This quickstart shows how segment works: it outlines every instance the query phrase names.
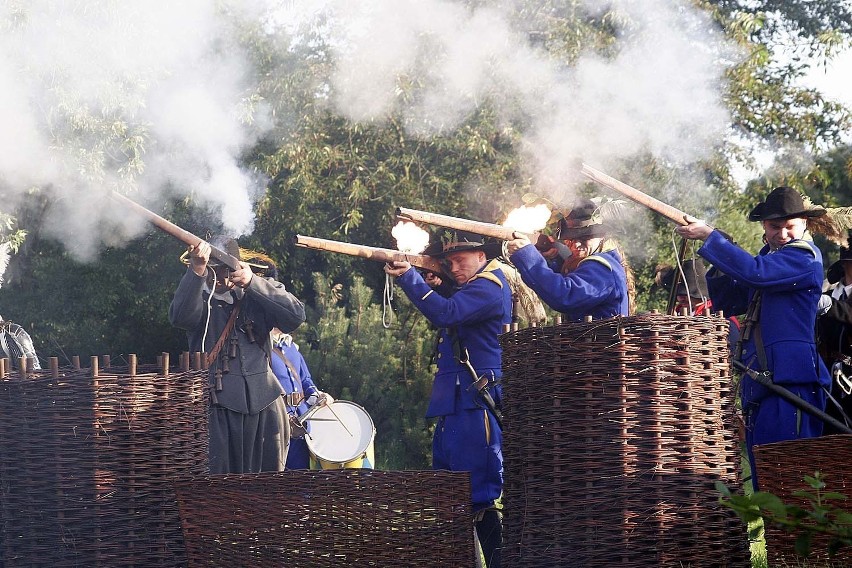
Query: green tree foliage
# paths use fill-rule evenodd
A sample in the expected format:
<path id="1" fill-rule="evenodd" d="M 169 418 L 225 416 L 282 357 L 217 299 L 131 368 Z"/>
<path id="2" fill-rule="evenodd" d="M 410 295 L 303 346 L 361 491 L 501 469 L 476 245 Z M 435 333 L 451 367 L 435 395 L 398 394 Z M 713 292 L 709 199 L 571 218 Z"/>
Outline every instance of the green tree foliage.
<path id="1" fill-rule="evenodd" d="M 813 65 L 823 62 L 848 45 L 852 34 L 852 6 L 843 2 L 814 2 L 783 0 L 705 0 L 729 36 L 740 43 L 748 56 L 729 72 L 730 85 L 729 104 L 734 115 L 735 127 L 753 142 L 791 143 L 814 149 L 825 143 L 837 143 L 850 124 L 849 110 L 835 102 L 825 99 L 817 90 L 803 87 L 797 83 Z"/>
<path id="2" fill-rule="evenodd" d="M 256 90 L 246 93 L 241 110 L 251 120 L 251 109 L 269 108 L 274 124 L 264 139 L 244 154 L 244 164 L 270 180 L 258 204 L 255 231 L 240 244 L 269 253 L 278 263 L 283 282 L 312 308 L 309 324 L 302 330 L 305 355 L 322 389 L 365 406 L 377 422 L 379 464 L 389 467 L 419 467 L 427 463 L 429 431 L 422 417 L 431 383 L 428 356 L 431 348 L 427 324 L 400 295 L 397 300 L 398 319 L 386 330 L 377 296 L 385 281 L 380 265 L 359 259 L 295 248 L 292 238 L 296 233 L 389 248 L 395 207 L 403 206 L 494 222 L 519 203 L 522 193 L 536 190 L 524 169 L 524 149 L 519 141 L 529 118 L 520 112 L 504 122 L 485 98 L 458 127 L 425 139 L 412 134 L 403 112 L 394 113 L 382 120 L 356 123 L 334 113 L 330 71 L 335 63 L 323 19 L 287 34 L 249 21 L 234 24 L 257 67 Z M 646 154 L 628 157 L 624 181 L 728 231 L 748 251 L 760 246 L 760 228 L 744 216 L 768 188 L 783 180 L 806 190 L 814 201 L 837 206 L 851 203 L 849 148 L 837 148 L 839 136 L 851 127 L 848 110 L 795 83 L 811 62 L 805 55 L 829 57 L 852 38 L 848 3 L 801 0 L 696 0 L 742 48 L 745 56 L 729 70 L 726 99 L 732 114 L 732 140 L 719 142 L 718 151 L 695 170 Z M 0 234 L 29 235 L 10 269 L 10 279 L 0 290 L 0 313 L 30 328 L 42 356 L 135 352 L 144 356 L 184 350 L 184 334 L 169 327 L 165 312 L 183 269 L 176 259 L 183 246 L 156 231 L 124 248 L 104 250 L 95 263 L 86 266 L 70 259 L 66 247 L 43 236 L 44 211 L 51 206 L 49 192 L 37 188 L 23 210 L 10 211 L 0 202 Z M 85 105 L 79 95 L 59 89 L 46 94 L 54 145 L 68 155 L 78 156 L 83 179 L 117 181 L 122 191 L 131 191 L 143 167 L 149 140 L 148 125 L 134 123 L 132 108 L 141 101 L 123 101 L 107 91 Z M 612 6 L 592 12 L 579 0 L 525 0 L 515 3 L 512 25 L 566 70 L 586 51 L 611 58 L 631 23 Z M 673 261 L 677 243 L 672 243 L 671 222 L 635 209 L 621 238 L 637 276 L 638 310 L 664 309 L 666 295 L 651 292 L 655 266 Z M 793 161 L 742 192 L 730 169 L 734 159 L 747 162 L 755 143 L 797 148 L 807 154 L 831 147 L 815 160 Z M 201 236 L 215 228 L 206 213 L 179 206 L 156 211 Z M 402 75 L 397 93 L 399 109 L 418 96 L 419 83 Z M 19 10 L 3 29 L 25 24 L 26 10 Z M 700 196 L 683 190 L 684 186 L 710 188 Z M 600 188 L 589 184 L 582 189 L 589 195 L 601 195 Z M 795 56 L 779 63 L 779 46 Z M 487 4 L 481 0 L 462 0 L 470 9 Z"/>
<path id="3" fill-rule="evenodd" d="M 317 387 L 338 399 L 351 401 L 364 407 L 371 416 L 377 431 L 375 445 L 377 467 L 384 469 L 420 469 L 429 467 L 431 450 L 431 425 L 427 425 L 424 416 L 431 389 L 432 375 L 430 360 L 435 334 L 429 330 L 427 322 L 401 294 L 397 297 L 397 314 L 383 312 L 382 306 L 373 301 L 374 291 L 365 285 L 362 278 L 355 277 L 351 286 L 345 287 L 318 273 L 314 273 L 314 287 L 317 291 L 309 323 L 296 333 L 304 356 Z"/>
<path id="4" fill-rule="evenodd" d="M 396 222 L 392 215 L 397 206 L 427 209 L 457 216 L 476 208 L 486 211 L 484 218 L 494 218 L 506 213 L 499 210 L 501 195 L 509 192 L 520 193 L 524 182 L 517 178 L 510 140 L 493 125 L 484 112 L 454 134 L 425 141 L 417 140 L 405 134 L 399 123 L 392 120 L 385 124 L 352 124 L 327 114 L 317 117 L 316 129 L 305 133 L 305 138 L 282 146 L 274 155 L 263 158 L 259 165 L 274 179 L 260 207 L 255 237 L 295 272 L 303 275 L 296 289 L 310 292 L 310 282 L 304 281 L 307 270 L 320 270 L 333 278 L 346 278 L 361 261 L 295 250 L 291 236 L 296 233 L 389 248 L 396 247 L 389 232 Z M 470 195 L 472 203 L 465 200 L 464 192 L 467 187 L 481 188 Z M 375 270 L 369 284 L 378 286 Z M 496 187 L 495 195 L 485 192 Z"/>
<path id="5" fill-rule="evenodd" d="M 39 357 L 58 356 L 61 364 L 68 364 L 72 356 L 79 355 L 85 363 L 88 356 L 107 354 L 119 358 L 131 353 L 138 354 L 143 362 L 153 362 L 155 356 L 165 351 L 175 354 L 187 350 L 185 333 L 170 326 L 167 311 L 174 291 L 185 270 L 179 259 L 186 246 L 170 236 L 156 230 L 124 247 L 105 248 L 95 263 L 80 263 L 69 251 L 75 243 L 61 243 L 34 235 L 26 241 L 27 253 L 14 258 L 9 273 L 9 286 L 0 287 L 0 303 L 3 316 L 24 326 L 31 333 Z M 165 210 L 156 211 L 197 235 L 207 237 L 221 229 L 209 211 L 188 208 L 184 202 L 178 202 Z M 22 220 L 38 214 L 40 208 L 35 199 L 32 208 L 22 211 Z"/>
<path id="6" fill-rule="evenodd" d="M 812 545 L 814 537 L 821 535 L 828 539 L 827 555 L 832 558 L 839 551 L 852 545 L 852 513 L 849 512 L 848 497 L 841 493 L 826 491 L 826 483 L 819 472 L 815 472 L 814 476 L 805 476 L 806 489 L 795 491 L 791 495 L 795 503 L 784 502 L 779 496 L 772 493 L 759 491 L 749 495 L 735 494 L 721 482 L 716 482 L 716 488 L 721 493 L 720 501 L 723 505 L 733 510 L 746 524 L 751 523 L 759 533 L 763 527 L 755 522 L 761 519 L 766 523 L 770 523 L 796 535 L 795 551 L 799 556 L 807 557 L 814 551 Z"/>

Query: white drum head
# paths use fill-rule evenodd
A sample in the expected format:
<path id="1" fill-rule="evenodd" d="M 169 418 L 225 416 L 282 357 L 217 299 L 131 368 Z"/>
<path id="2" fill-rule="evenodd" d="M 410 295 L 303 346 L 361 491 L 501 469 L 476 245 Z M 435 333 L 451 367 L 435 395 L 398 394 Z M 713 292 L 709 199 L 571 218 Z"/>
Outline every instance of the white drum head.
<path id="1" fill-rule="evenodd" d="M 334 463 L 345 463 L 363 455 L 372 442 L 375 434 L 374 424 L 368 413 L 360 406 L 352 402 L 338 400 L 317 410 L 308 421 L 310 425 L 309 433 L 305 438 L 309 449 L 317 458 Z"/>

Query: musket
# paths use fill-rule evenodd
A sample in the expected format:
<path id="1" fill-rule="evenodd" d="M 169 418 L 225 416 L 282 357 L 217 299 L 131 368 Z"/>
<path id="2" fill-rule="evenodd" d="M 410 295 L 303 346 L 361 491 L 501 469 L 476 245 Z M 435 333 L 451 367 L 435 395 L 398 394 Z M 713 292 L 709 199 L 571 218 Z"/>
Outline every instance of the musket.
<path id="1" fill-rule="evenodd" d="M 444 274 L 444 269 L 439 260 L 427 255 L 419 254 L 411 254 L 396 250 L 343 242 L 301 235 L 295 235 L 295 244 L 301 247 L 340 253 L 386 263 L 397 261 L 405 261 L 416 267 L 440 274 Z"/>
<path id="2" fill-rule="evenodd" d="M 760 384 L 766 387 L 774 393 L 788 402 L 837 429 L 837 430 L 846 434 L 852 434 L 852 428 L 829 415 L 821 409 L 813 405 L 781 385 L 774 383 L 771 377 L 771 373 L 767 371 L 757 371 L 748 367 L 740 361 L 734 360 L 732 362 L 733 366 L 753 379 Z"/>
<path id="3" fill-rule="evenodd" d="M 652 210 L 679 225 L 684 226 L 690 224 L 686 220 L 688 214 L 616 179 L 584 163 L 582 166 L 581 173 L 592 180 L 618 192 L 629 199 Z"/>
<path id="4" fill-rule="evenodd" d="M 128 207 L 138 214 L 145 218 L 152 224 L 163 231 L 171 235 L 189 246 L 196 246 L 204 240 L 160 216 L 125 196 L 111 190 L 110 195 L 111 198 Z M 233 270 L 241 269 L 240 260 L 225 251 L 211 245 L 211 256 L 215 258 Z"/>
<path id="5" fill-rule="evenodd" d="M 581 173 L 592 180 L 618 192 L 637 203 L 648 208 L 679 225 L 684 226 L 688 225 L 686 213 L 610 176 L 588 165 L 583 162 Z M 676 299 L 677 289 L 680 283 L 681 275 L 680 270 L 676 269 L 670 291 L 667 313 L 673 314 Z M 685 259 L 687 239 L 683 239 L 677 255 L 681 260 Z"/>
<path id="6" fill-rule="evenodd" d="M 505 226 L 423 211 L 399 207 L 396 210 L 396 216 L 401 220 L 424 223 L 472 233 L 501 240 L 512 240 L 524 234 L 541 252 L 552 248 L 556 248 L 561 258 L 566 259 L 572 254 L 569 248 L 563 243 L 557 240 L 552 240 L 541 233 L 531 233 L 517 230 Z"/>
<path id="7" fill-rule="evenodd" d="M 472 233 L 501 240 L 511 240 L 520 234 L 525 234 L 534 242 L 538 236 L 516 230 L 505 226 L 434 213 L 412 209 L 397 207 L 396 216 L 400 219 L 415 222 L 419 222 L 448 228 Z"/>

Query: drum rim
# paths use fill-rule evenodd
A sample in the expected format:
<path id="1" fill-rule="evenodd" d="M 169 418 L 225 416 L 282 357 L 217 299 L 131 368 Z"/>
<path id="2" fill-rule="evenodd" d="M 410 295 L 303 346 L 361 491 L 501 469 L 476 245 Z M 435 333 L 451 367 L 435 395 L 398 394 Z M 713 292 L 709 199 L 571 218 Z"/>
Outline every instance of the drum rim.
<path id="1" fill-rule="evenodd" d="M 345 405 L 350 405 L 360 409 L 369 421 L 370 427 L 370 434 L 369 439 L 365 447 L 358 452 L 354 456 L 344 460 L 330 459 L 322 455 L 316 451 L 313 445 L 313 440 L 306 435 L 305 440 L 309 451 L 317 460 L 321 460 L 333 464 L 346 464 L 360 459 L 364 459 L 370 447 L 374 442 L 376 433 L 375 423 L 370 415 L 363 406 L 351 401 L 337 399 L 328 404 L 332 406 L 339 403 Z"/>

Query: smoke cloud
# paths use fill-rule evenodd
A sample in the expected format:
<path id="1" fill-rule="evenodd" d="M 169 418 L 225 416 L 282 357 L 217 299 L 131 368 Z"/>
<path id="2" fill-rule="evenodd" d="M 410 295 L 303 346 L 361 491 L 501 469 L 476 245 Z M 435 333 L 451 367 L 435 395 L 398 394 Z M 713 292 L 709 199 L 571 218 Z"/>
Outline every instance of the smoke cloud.
<path id="1" fill-rule="evenodd" d="M 535 2 L 489 2 L 471 10 L 455 2 L 436 0 L 328 0 L 308 13 L 293 7 L 289 16 L 294 19 L 314 17 L 318 11 L 330 16 L 332 35 L 337 51 L 337 71 L 331 79 L 337 110 L 354 121 L 377 120 L 402 107 L 409 131 L 424 137 L 444 132 L 462 123 L 477 106 L 487 101 L 495 107 L 505 124 L 532 123 L 522 134 L 529 174 L 540 188 L 556 196 L 577 179 L 579 159 L 602 168 L 618 168 L 623 161 L 646 151 L 676 164 L 689 164 L 708 156 L 727 134 L 730 120 L 722 98 L 724 70 L 738 55 L 709 16 L 687 1 L 645 0 L 586 1 L 582 8 L 590 19 L 601 14 L 604 8 L 615 8 L 618 36 L 613 59 L 585 52 L 571 67 L 557 61 L 531 42 L 529 23 L 519 20 L 522 6 L 535 13 Z M 416 85 L 416 96 L 405 92 L 409 85 Z"/>
<path id="2" fill-rule="evenodd" d="M 212 206 L 221 206 L 226 229 L 237 235 L 252 231 L 254 200 L 263 187 L 253 174 L 240 169 L 238 156 L 260 138 L 271 121 L 262 106 L 249 109 L 245 99 L 255 91 L 253 68 L 235 39 L 238 21 L 263 22 L 267 30 L 298 37 L 299 26 L 312 25 L 326 34 L 335 63 L 333 75 L 327 78 L 329 102 L 341 114 L 355 121 L 378 120 L 401 111 L 410 132 L 426 138 L 458 127 L 481 103 L 490 103 L 505 126 L 529 125 L 521 134 L 526 168 L 538 187 L 556 197 L 576 182 L 580 159 L 616 175 L 622 161 L 647 151 L 679 165 L 706 158 L 726 135 L 729 121 L 722 98 L 725 64 L 737 57 L 711 20 L 687 0 L 589 0 L 579 8 L 591 19 L 604 8 L 616 7 L 618 35 L 612 59 L 588 52 L 569 65 L 556 61 L 531 40 L 530 23 L 521 16 L 535 13 L 535 3 L 507 0 L 483 3 L 474 9 L 450 0 L 351 0 L 278 1 L 152 0 L 136 3 L 95 0 L 5 0 L 0 7 L 0 188 L 10 211 L 32 185 L 49 188 L 56 199 L 45 226 L 61 239 L 74 238 L 79 256 L 91 256 L 109 239 L 97 228 L 125 221 L 104 205 L 106 189 L 138 188 L 137 199 L 146 204 L 161 202 L 164 195 L 190 191 Z M 144 224 L 128 220 L 127 235 L 139 231 Z M 142 143 L 137 150 L 123 143 L 128 135 Z"/>
<path id="3" fill-rule="evenodd" d="M 4 211 L 10 212 L 34 185 L 48 189 L 53 201 L 43 228 L 72 246 L 73 252 L 84 259 L 94 256 L 102 242 L 114 242 L 115 234 L 105 234 L 98 227 L 118 227 L 127 234 L 137 233 L 145 224 L 104 205 L 110 189 L 130 190 L 130 196 L 150 206 L 161 203 L 168 187 L 169 194 L 192 192 L 213 207 L 221 207 L 226 230 L 238 235 L 252 230 L 252 200 L 258 189 L 255 179 L 239 168 L 238 155 L 261 135 L 256 118 L 249 127 L 241 103 L 253 87 L 250 64 L 234 40 L 234 24 L 241 18 L 257 18 L 271 8 L 262 2 L 235 2 L 233 7 L 211 0 L 120 2 L 85 0 L 29 0 L 25 2 L 5 1 L 0 6 L 0 124 L 0 190 L 4 197 Z M 139 146 L 124 143 L 128 138 Z"/>

